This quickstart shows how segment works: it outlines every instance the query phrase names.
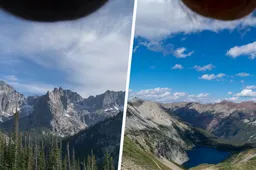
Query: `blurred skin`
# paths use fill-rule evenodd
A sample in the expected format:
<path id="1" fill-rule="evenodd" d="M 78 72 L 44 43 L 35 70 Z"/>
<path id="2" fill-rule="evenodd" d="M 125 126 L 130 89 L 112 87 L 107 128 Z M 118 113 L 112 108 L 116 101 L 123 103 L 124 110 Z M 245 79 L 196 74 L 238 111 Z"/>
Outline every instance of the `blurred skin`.
<path id="1" fill-rule="evenodd" d="M 206 17 L 211 18 L 222 20 L 236 20 L 244 17 L 250 14 L 256 7 L 256 0 L 182 0 L 185 5 L 193 11 L 201 15 Z"/>
<path id="2" fill-rule="evenodd" d="M 49 22 L 67 20 L 72 20 L 80 18 L 87 16 L 103 6 L 108 0 L 0 0 L 0 7 L 6 11 L 14 15 L 27 19 L 37 21 L 45 21 Z M 251 13 L 255 9 L 256 5 L 256 0 L 181 0 L 185 5 L 193 11 L 201 15 L 206 17 L 213 18 L 221 20 L 234 20 L 239 19 Z"/>

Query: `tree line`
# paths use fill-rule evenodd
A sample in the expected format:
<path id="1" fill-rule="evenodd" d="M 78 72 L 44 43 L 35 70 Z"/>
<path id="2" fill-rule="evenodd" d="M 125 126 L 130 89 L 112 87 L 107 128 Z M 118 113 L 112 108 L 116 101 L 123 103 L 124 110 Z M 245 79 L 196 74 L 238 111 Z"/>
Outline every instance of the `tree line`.
<path id="1" fill-rule="evenodd" d="M 3 170 L 115 170 L 113 162 L 113 158 L 106 152 L 104 156 L 103 164 L 98 162 L 92 151 L 87 157 L 82 160 L 76 157 L 75 149 L 67 144 L 64 148 L 62 145 L 62 139 L 55 136 L 50 136 L 47 140 L 43 140 L 35 138 L 30 132 L 22 134 L 19 130 L 19 113 L 16 108 L 16 112 L 14 114 L 14 121 L 13 130 L 7 135 L 3 133 L 0 133 L 0 169 Z"/>

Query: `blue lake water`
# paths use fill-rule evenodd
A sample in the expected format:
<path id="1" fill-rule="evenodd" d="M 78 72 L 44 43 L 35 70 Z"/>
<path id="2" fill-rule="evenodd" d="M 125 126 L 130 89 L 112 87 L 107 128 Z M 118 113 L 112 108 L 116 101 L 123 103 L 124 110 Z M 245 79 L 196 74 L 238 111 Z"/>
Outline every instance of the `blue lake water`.
<path id="1" fill-rule="evenodd" d="M 188 156 L 190 160 L 184 163 L 183 166 L 186 168 L 191 168 L 197 166 L 201 164 L 207 163 L 208 164 L 215 164 L 219 163 L 227 158 L 231 154 L 230 152 L 222 151 L 218 150 L 214 148 L 204 147 L 195 147 L 191 150 L 187 151 Z"/>

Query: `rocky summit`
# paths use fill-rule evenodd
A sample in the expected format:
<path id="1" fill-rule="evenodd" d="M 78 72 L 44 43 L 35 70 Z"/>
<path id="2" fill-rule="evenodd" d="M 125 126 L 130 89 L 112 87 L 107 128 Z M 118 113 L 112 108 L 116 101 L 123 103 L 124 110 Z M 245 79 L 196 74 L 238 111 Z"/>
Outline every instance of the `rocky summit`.
<path id="1" fill-rule="evenodd" d="M 48 91 L 45 95 L 39 96 L 30 96 L 26 97 L 4 82 L 0 82 L 0 98 L 1 102 L 0 111 L 0 127 L 5 130 L 10 130 L 13 124 L 13 111 L 16 107 L 16 102 L 20 112 L 20 129 L 23 130 L 40 129 L 47 133 L 49 132 L 63 137 L 72 135 L 82 130 L 108 118 L 115 116 L 118 113 L 123 110 L 124 100 L 125 93 L 121 91 L 117 92 L 108 90 L 103 94 L 86 98 L 81 97 L 78 93 L 61 88 L 56 88 L 51 91 Z"/>
<path id="2" fill-rule="evenodd" d="M 16 107 L 20 107 L 23 109 L 23 113 L 25 109 L 22 108 L 26 108 L 25 103 L 25 97 L 21 94 L 19 93 L 9 85 L 2 81 L 0 81 L 0 122 L 3 122 L 9 120 L 13 115 L 14 110 L 15 112 Z M 21 107 L 22 106 L 24 107 Z"/>
<path id="3" fill-rule="evenodd" d="M 126 125 L 126 136 L 133 141 L 144 150 L 149 154 L 154 155 L 154 158 L 161 162 L 164 162 L 168 164 L 173 164 L 173 163 L 181 165 L 188 160 L 187 152 L 185 151 L 195 146 L 195 144 L 201 140 L 204 136 L 195 131 L 195 130 L 186 124 L 180 121 L 170 114 L 169 114 L 167 110 L 159 104 L 151 101 L 146 101 L 136 98 L 134 98 L 128 103 Z M 128 152 L 125 156 L 130 154 Z M 128 147 L 125 144 L 124 147 Z M 134 159 L 130 157 L 129 159 Z"/>

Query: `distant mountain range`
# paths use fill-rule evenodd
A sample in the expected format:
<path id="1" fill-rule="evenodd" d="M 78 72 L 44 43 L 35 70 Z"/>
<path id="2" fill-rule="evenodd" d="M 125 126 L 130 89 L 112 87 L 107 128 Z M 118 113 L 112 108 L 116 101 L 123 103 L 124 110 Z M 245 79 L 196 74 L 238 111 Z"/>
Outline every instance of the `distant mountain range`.
<path id="1" fill-rule="evenodd" d="M 13 112 L 17 105 L 20 110 L 20 129 L 25 131 L 33 129 L 42 129 L 46 133 L 51 132 L 49 133 L 64 137 L 73 135 L 84 129 L 104 120 L 112 117 L 123 111 L 125 92 L 121 91 L 117 92 L 109 90 L 102 94 L 85 98 L 82 97 L 77 93 L 70 90 L 66 90 L 62 88 L 56 88 L 52 91 L 48 91 L 45 95 L 39 96 L 30 96 L 26 97 L 18 92 L 13 87 L 0 80 L 0 129 L 9 130 L 13 125 Z"/>
<path id="2" fill-rule="evenodd" d="M 252 102 L 235 103 L 226 101 L 214 104 L 184 103 L 186 102 L 165 104 L 142 100 L 138 98 L 134 98 L 129 101 L 127 110 L 126 129 L 124 147 L 123 160 L 122 164 L 123 170 L 127 170 L 132 167 L 143 170 L 150 169 L 175 169 L 180 170 L 184 168 L 181 165 L 189 159 L 186 151 L 196 146 L 206 146 L 233 151 L 240 151 L 245 149 L 254 147 L 256 143 L 256 127 L 254 123 L 256 119 L 256 104 Z"/>
<path id="3" fill-rule="evenodd" d="M 256 143 L 256 103 L 249 101 L 248 102 L 236 103 L 228 101 L 221 101 L 223 102 L 212 104 L 202 104 L 193 102 L 187 103 L 186 102 L 178 103 L 165 104 L 162 106 L 169 110 L 167 111 L 172 113 L 183 121 L 187 122 L 193 126 L 198 127 L 204 129 L 213 134 L 223 139 L 229 140 L 235 144 L 252 143 Z"/>

